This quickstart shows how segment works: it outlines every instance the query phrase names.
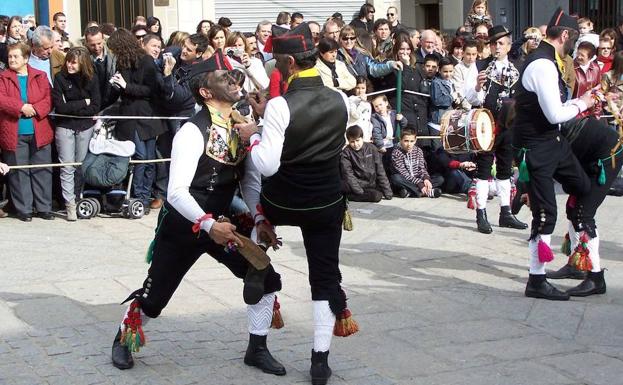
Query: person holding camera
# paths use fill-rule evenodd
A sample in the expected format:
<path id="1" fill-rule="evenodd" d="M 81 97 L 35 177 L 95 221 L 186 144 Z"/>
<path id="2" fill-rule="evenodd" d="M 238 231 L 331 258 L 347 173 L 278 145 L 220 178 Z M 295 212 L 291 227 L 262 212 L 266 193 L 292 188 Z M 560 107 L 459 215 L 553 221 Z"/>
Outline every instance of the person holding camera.
<path id="1" fill-rule="evenodd" d="M 245 73 L 246 77 L 242 88 L 247 92 L 256 92 L 266 89 L 269 85 L 269 79 L 263 65 L 261 60 L 251 55 L 248 48 L 245 36 L 240 32 L 231 32 L 226 41 L 226 47 L 223 52 L 228 56 L 233 67 L 241 70 Z"/>

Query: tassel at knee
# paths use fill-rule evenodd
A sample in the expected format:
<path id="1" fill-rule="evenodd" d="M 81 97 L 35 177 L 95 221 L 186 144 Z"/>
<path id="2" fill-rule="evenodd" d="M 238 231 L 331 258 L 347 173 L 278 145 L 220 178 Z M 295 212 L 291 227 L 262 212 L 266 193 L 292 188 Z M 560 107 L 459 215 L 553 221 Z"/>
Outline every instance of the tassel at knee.
<path id="1" fill-rule="evenodd" d="M 573 252 L 569 257 L 568 264 L 573 266 L 582 271 L 591 271 L 593 268 L 592 262 L 590 258 L 590 253 L 588 245 L 589 239 L 588 235 L 584 231 L 580 237 L 579 243 Z"/>
<path id="2" fill-rule="evenodd" d="M 143 325 L 142 314 L 140 304 L 136 299 L 130 305 L 123 320 L 122 329 L 122 333 L 120 339 L 121 344 L 127 346 L 131 352 L 139 352 L 140 348 L 145 345 L 146 339 L 143 330 Z"/>
<path id="3" fill-rule="evenodd" d="M 280 329 L 284 327 L 284 323 L 280 310 L 280 304 L 276 295 L 275 294 L 275 298 L 273 308 L 273 315 L 271 323 L 271 328 L 276 329 Z"/>
<path id="4" fill-rule="evenodd" d="M 338 315 L 337 314 L 333 332 L 335 336 L 347 337 L 359 331 L 359 326 L 357 322 L 353 319 L 351 311 L 347 308 Z"/>

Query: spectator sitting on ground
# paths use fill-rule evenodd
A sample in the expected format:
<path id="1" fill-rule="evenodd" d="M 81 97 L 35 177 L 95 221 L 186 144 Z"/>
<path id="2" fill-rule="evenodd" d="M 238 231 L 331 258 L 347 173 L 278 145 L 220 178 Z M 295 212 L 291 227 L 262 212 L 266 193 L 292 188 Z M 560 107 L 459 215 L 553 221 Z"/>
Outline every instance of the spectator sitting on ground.
<path id="1" fill-rule="evenodd" d="M 341 156 L 341 164 L 342 186 L 343 192 L 349 200 L 361 202 L 379 202 L 382 198 L 391 199 L 393 195 L 390 184 L 387 178 L 378 150 L 370 143 L 363 142 L 363 131 L 360 126 L 355 125 L 349 127 L 346 131 L 346 136 L 348 144 L 343 150 Z"/>
<path id="2" fill-rule="evenodd" d="M 422 151 L 416 144 L 417 136 L 413 130 L 408 129 L 401 131 L 400 146 L 393 151 L 391 159 L 392 173 L 390 179 L 393 187 L 397 192 L 398 196 L 402 198 L 427 196 L 431 198 L 437 198 L 442 194 L 439 188 L 443 183 L 443 177 L 439 175 L 429 175 L 426 162 Z"/>

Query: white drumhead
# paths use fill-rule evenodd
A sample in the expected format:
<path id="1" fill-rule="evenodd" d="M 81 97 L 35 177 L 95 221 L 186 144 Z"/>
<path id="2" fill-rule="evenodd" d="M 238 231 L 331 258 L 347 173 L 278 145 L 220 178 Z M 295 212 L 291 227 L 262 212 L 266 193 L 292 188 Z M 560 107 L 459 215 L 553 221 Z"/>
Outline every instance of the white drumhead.
<path id="1" fill-rule="evenodd" d="M 476 124 L 476 138 L 482 150 L 486 151 L 490 150 L 493 144 L 494 136 L 494 127 L 489 114 L 484 111 L 480 111 L 476 115 L 476 119 L 474 123 Z"/>

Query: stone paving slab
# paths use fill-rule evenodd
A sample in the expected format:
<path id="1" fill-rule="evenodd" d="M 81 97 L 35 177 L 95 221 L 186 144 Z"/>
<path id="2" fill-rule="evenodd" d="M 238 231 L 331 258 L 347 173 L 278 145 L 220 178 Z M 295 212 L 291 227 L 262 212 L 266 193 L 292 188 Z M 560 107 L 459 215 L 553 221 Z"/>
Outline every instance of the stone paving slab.
<path id="1" fill-rule="evenodd" d="M 329 359 L 334 372 L 330 385 L 444 384 L 507 385 L 540 384 L 574 385 L 623 384 L 623 266 L 620 211 L 623 199 L 608 197 L 598 215 L 603 265 L 607 269 L 608 294 L 561 303 L 530 299 L 523 296 L 527 272 L 527 232 L 497 228 L 498 202 L 491 200 L 488 210 L 495 232 L 488 236 L 475 231 L 475 212 L 466 209 L 460 196 L 435 199 L 396 199 L 375 204 L 351 203 L 356 230 L 343 233 L 341 257 L 343 277 L 350 305 L 362 330 L 355 337 L 334 338 Z M 209 257 L 201 258 L 189 273 L 161 317 L 147 324 L 148 345 L 135 355 L 135 369 L 120 372 L 110 364 L 110 345 L 124 308 L 118 303 L 142 283 L 148 266 L 144 262 L 145 251 L 155 228 L 156 214 L 137 220 L 98 218 L 69 223 L 59 218 L 51 223 L 35 218 L 30 224 L 11 219 L 0 219 L 0 384 L 224 384 L 309 384 L 309 358 L 312 345 L 312 315 L 305 254 L 299 229 L 279 228 L 286 245 L 271 257 L 285 284 L 280 297 L 286 328 L 270 333 L 269 348 L 285 364 L 288 374 L 283 377 L 267 375 L 242 363 L 247 340 L 245 307 L 240 297 L 242 283 Z M 561 243 L 564 227 L 564 196 L 559 196 L 559 224 L 553 238 L 555 248 Z M 573 287 L 579 281 L 565 280 L 555 283 L 563 288 Z M 558 253 L 552 267 L 562 266 L 566 259 Z M 518 217 L 528 221 L 529 213 L 525 210 Z"/>

